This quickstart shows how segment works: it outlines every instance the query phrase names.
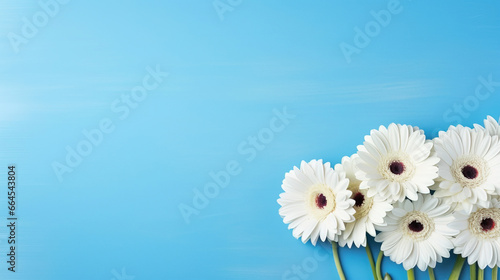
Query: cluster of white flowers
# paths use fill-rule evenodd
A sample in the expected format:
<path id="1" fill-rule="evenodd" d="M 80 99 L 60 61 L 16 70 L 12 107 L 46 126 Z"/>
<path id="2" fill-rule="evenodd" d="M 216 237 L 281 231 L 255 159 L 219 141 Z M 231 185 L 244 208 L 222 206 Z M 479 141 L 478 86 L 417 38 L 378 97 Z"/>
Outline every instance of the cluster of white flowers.
<path id="1" fill-rule="evenodd" d="M 350 157 L 344 157 L 341 162 L 333 167 L 321 160 L 302 161 L 300 168 L 296 167 L 285 175 L 282 186 L 284 192 L 277 201 L 281 206 L 279 213 L 293 231 L 293 236 L 306 243 L 309 239 L 314 246 L 318 240 L 336 242 L 341 246 L 367 246 L 367 233 L 375 237 L 385 255 L 408 270 L 417 267 L 421 270 L 433 268 L 445 258 L 450 257 L 450 250 L 468 260 L 469 265 L 476 263 L 480 268 L 500 266 L 500 124 L 489 115 L 483 126 L 477 124 L 472 128 L 460 126 L 452 126 L 433 140 L 426 139 L 423 130 L 409 125 L 390 124 L 387 128 L 382 126 L 365 137 L 363 145 L 358 146 L 358 152 Z"/>

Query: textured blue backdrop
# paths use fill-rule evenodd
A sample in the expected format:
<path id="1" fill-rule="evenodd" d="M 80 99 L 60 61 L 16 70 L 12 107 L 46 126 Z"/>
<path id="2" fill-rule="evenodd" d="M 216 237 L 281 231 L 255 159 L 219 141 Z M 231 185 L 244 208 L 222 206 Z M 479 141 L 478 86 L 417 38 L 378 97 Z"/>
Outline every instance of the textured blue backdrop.
<path id="1" fill-rule="evenodd" d="M 0 8 L 0 176 L 9 163 L 18 165 L 17 273 L 6 271 L 7 227 L 0 227 L 0 279 L 116 279 L 337 279 L 328 243 L 316 247 L 296 241 L 279 216 L 277 200 L 283 175 L 301 161 L 321 158 L 336 164 L 344 155 L 352 155 L 370 129 L 393 122 L 418 125 L 431 137 L 452 124 L 481 122 L 487 114 L 500 117 L 500 1 L 367 1 L 244 1 L 240 0 L 128 1 L 18 1 L 2 1 Z M 363 249 L 340 251 L 349 279 L 368 279 L 372 275 Z M 405 279 L 405 270 L 386 259 L 384 266 L 397 279 Z M 0 185 L 0 225 L 7 215 L 7 197 Z M 437 274 L 441 279 L 450 273 L 453 260 L 438 265 Z M 375 254 L 379 247 L 371 240 Z M 425 280 L 425 272 L 417 275 Z"/>

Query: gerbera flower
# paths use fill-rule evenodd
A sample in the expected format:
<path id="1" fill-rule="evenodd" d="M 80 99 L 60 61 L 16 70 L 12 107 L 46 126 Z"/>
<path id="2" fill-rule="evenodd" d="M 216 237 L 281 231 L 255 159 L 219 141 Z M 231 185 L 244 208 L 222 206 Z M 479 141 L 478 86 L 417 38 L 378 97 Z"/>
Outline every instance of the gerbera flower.
<path id="1" fill-rule="evenodd" d="M 489 116 L 488 115 L 486 120 L 484 120 L 484 127 L 481 126 L 476 124 L 474 126 L 477 130 L 481 130 L 485 129 L 491 136 L 496 136 L 494 135 L 500 136 L 500 125 L 493 117 Z"/>
<path id="2" fill-rule="evenodd" d="M 353 243 L 359 248 L 361 246 L 365 247 L 367 241 L 366 234 L 369 234 L 375 237 L 376 233 L 374 225 L 380 226 L 384 225 L 384 217 L 386 216 L 386 212 L 392 210 L 392 205 L 387 201 L 378 196 L 372 197 L 367 197 L 367 190 L 363 190 L 359 188 L 361 181 L 355 177 L 356 168 L 354 164 L 354 159 L 358 157 L 356 154 L 351 157 L 342 157 L 342 163 L 335 165 L 335 171 L 341 173 L 345 172 L 346 176 L 349 180 L 349 185 L 348 190 L 352 191 L 351 199 L 355 200 L 354 208 L 356 212 L 354 215 L 356 221 L 346 224 L 346 228 L 339 237 L 338 244 L 343 247 L 347 244 L 350 249 Z"/>
<path id="3" fill-rule="evenodd" d="M 310 239 L 312 244 L 315 245 L 319 237 L 322 240 L 337 241 L 339 235 L 345 228 L 345 223 L 353 221 L 355 211 L 353 207 L 355 201 L 350 199 L 351 191 L 347 190 L 349 182 L 344 173 L 334 171 L 328 163 L 323 164 L 322 160 L 313 160 L 308 163 L 302 160 L 300 169 L 296 167 L 285 175 L 283 182 L 282 187 L 285 192 L 280 195 L 278 202 L 281 206 L 279 213 L 283 219 L 285 224 L 289 224 L 289 229 L 293 229 L 293 236 L 298 239 L 300 236 L 304 244 Z"/>
<path id="4" fill-rule="evenodd" d="M 388 225 L 376 228 L 381 232 L 374 238 L 378 242 L 382 242 L 381 249 L 391 260 L 399 264 L 403 263 L 404 269 L 409 270 L 417 266 L 422 271 L 430 267 L 434 268 L 436 264 L 442 262 L 442 259 L 450 256 L 449 250 L 453 248 L 452 237 L 460 232 L 451 228 L 447 225 L 455 219 L 450 212 L 450 206 L 441 202 L 440 200 L 428 194 L 426 195 L 418 194 L 418 199 L 413 202 L 407 200 L 397 203 L 392 211 L 388 213 L 385 220 Z"/>
<path id="5" fill-rule="evenodd" d="M 500 266 L 500 202 L 496 199 L 492 199 L 485 208 L 481 207 L 474 207 L 475 210 L 469 215 L 458 212 L 454 213 L 456 221 L 450 224 L 450 227 L 460 231 L 458 235 L 453 241 L 455 248 L 454 253 L 459 254 L 468 259 L 469 264 L 477 263 L 481 270 L 488 266 L 492 269 L 495 265 Z"/>
<path id="6" fill-rule="evenodd" d="M 485 130 L 477 129 L 471 129 L 466 127 L 460 126 L 455 127 L 451 126 L 447 132 L 441 132 L 438 138 L 434 139 L 436 153 L 441 159 L 438 165 L 439 169 L 439 174 L 442 181 L 436 191 L 435 196 L 445 198 L 452 202 L 457 202 L 459 207 L 470 214 L 474 204 L 484 204 L 488 199 L 488 195 L 495 194 L 495 190 L 500 191 L 500 144 L 497 136 L 490 136 Z"/>
<path id="7" fill-rule="evenodd" d="M 424 133 L 420 130 L 408 125 L 397 125 L 393 123 L 387 128 L 380 126 L 379 130 L 372 130 L 369 136 L 365 136 L 365 140 L 364 145 L 358 147 L 358 152 L 359 158 L 356 164 L 358 168 L 356 175 L 362 182 L 359 189 L 368 189 L 367 193 L 370 198 L 377 194 L 386 199 L 390 199 L 393 201 L 403 201 L 406 196 L 412 200 L 417 200 L 417 192 L 425 193 L 429 193 L 429 186 L 434 185 L 434 180 L 438 175 L 438 168 L 435 166 L 440 159 L 430 154 L 433 146 L 432 142 L 426 140 Z"/>

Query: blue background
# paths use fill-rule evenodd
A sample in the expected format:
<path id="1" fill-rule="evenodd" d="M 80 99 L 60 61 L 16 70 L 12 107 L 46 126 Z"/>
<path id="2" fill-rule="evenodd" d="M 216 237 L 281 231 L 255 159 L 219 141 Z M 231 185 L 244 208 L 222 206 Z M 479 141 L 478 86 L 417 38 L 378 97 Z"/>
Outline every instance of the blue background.
<path id="1" fill-rule="evenodd" d="M 211 1 L 73 1 L 59 5 L 59 11 L 26 42 L 16 47 L 8 40 L 11 33 L 21 36 L 25 21 L 43 10 L 37 1 L 16 0 L 0 3 L 0 169 L 16 163 L 18 174 L 17 273 L 6 271 L 7 227 L 0 228 L 0 279 L 296 279 L 287 274 L 292 267 L 305 265 L 307 279 L 337 279 L 328 243 L 316 247 L 296 241 L 278 214 L 277 200 L 283 175 L 302 160 L 321 158 L 334 164 L 354 152 L 370 129 L 393 122 L 418 125 L 431 137 L 452 124 L 472 125 L 490 115 L 499 118 L 500 87 L 482 88 L 482 101 L 474 95 L 481 78 L 500 81 L 500 1 L 400 1 L 400 11 L 373 36 L 368 44 L 347 59 L 340 46 L 344 42 L 355 47 L 356 26 L 362 30 L 375 19 L 370 12 L 387 9 L 389 1 L 230 1 L 232 8 L 219 16 Z M 52 168 L 55 161 L 64 164 L 68 146 L 75 148 L 85 138 L 81 131 L 96 129 L 103 118 L 109 118 L 115 127 L 61 182 Z M 139 84 L 148 73 L 146 68 L 158 66 L 170 75 L 122 121 L 110 104 Z M 192 204 L 196 193 L 213 180 L 209 173 L 224 170 L 231 160 L 239 163 L 240 172 L 186 222 L 178 207 Z M 237 148 L 268 128 L 275 111 L 285 109 L 295 116 L 283 130 L 275 133 L 253 159 Z M 371 272 L 363 249 L 339 250 L 349 279 L 369 279 Z M 397 279 L 406 279 L 405 270 L 386 259 L 383 267 Z M 5 190 L 0 193 L 0 225 L 7 215 L 6 179 L 2 179 Z M 439 278 L 448 277 L 454 261 L 448 259 L 436 269 Z M 380 247 L 371 240 L 375 255 Z M 426 279 L 426 273 L 417 273 L 418 279 Z"/>

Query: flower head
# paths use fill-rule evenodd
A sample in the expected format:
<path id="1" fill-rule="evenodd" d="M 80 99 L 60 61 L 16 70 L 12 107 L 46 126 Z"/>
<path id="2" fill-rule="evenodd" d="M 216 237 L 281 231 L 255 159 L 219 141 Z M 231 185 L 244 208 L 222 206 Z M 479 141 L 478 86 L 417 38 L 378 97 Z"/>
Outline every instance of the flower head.
<path id="1" fill-rule="evenodd" d="M 390 256 L 390 259 L 398 264 L 403 263 L 404 268 L 408 270 L 417 266 L 422 271 L 430 267 L 434 268 L 437 263 L 442 262 L 442 259 L 450 256 L 449 250 L 453 249 L 453 244 L 451 240 L 454 235 L 458 234 L 458 230 L 451 229 L 447 226 L 454 219 L 450 212 L 450 206 L 441 202 L 440 200 L 428 194 L 426 195 L 418 194 L 419 198 L 413 202 L 407 200 L 397 203 L 385 219 L 387 226 L 377 227 L 380 232 L 375 239 L 378 242 L 382 242 L 381 249 L 386 256 Z"/>
<path id="2" fill-rule="evenodd" d="M 496 198 L 488 202 L 486 207 L 475 207 L 471 214 L 456 212 L 455 215 L 456 220 L 450 224 L 450 227 L 460 231 L 458 235 L 453 241 L 455 247 L 454 252 L 467 258 L 469 264 L 477 263 L 481 270 L 488 266 L 492 269 L 495 265 L 500 267 L 500 203 Z"/>
<path id="3" fill-rule="evenodd" d="M 463 209 L 469 214 L 475 204 L 483 205 L 488 199 L 488 195 L 492 195 L 496 192 L 500 191 L 500 143 L 498 137 L 489 135 L 485 130 L 477 129 L 471 129 L 466 127 L 460 126 L 455 127 L 451 126 L 447 132 L 441 132 L 438 138 L 434 139 L 436 153 L 441 159 L 438 165 L 441 181 L 435 193 L 436 197 L 443 197 L 449 201 L 458 203 L 459 209 Z"/>
<path id="4" fill-rule="evenodd" d="M 316 245 L 318 239 L 333 241 L 337 241 L 338 237 L 345 228 L 345 223 L 354 221 L 354 216 L 355 211 L 353 207 L 355 201 L 350 199 L 351 191 L 347 190 L 350 181 L 345 177 L 345 172 L 337 172 L 332 169 L 329 163 L 323 164 L 322 160 L 313 160 L 308 163 L 302 160 L 300 169 L 296 167 L 285 175 L 283 182 L 282 187 L 285 192 L 280 195 L 278 202 L 281 206 L 279 213 L 283 219 L 285 224 L 289 224 L 289 229 L 293 229 L 293 236 L 298 239 L 300 236 L 304 244 L 310 239 L 312 244 Z"/>
<path id="5" fill-rule="evenodd" d="M 367 196 L 372 197 L 378 195 L 385 199 L 390 199 L 393 201 L 402 201 L 407 197 L 412 200 L 417 200 L 417 192 L 424 193 L 429 193 L 429 186 L 433 185 L 438 172 L 436 165 L 439 159 L 431 154 L 433 144 L 425 138 L 423 131 L 408 125 L 397 125 L 393 123 L 387 128 L 381 125 L 379 130 L 372 130 L 369 136 L 365 137 L 364 145 L 358 147 L 358 152 L 359 158 L 357 164 L 358 169 L 356 176 L 363 181 L 360 186 L 361 189 L 368 189 Z"/>
<path id="6" fill-rule="evenodd" d="M 355 200 L 354 208 L 357 212 L 354 214 L 355 222 L 347 223 L 345 231 L 340 235 L 338 243 L 342 247 L 346 245 L 350 248 L 354 242 L 356 247 L 365 246 L 367 241 L 366 235 L 367 233 L 372 236 L 376 236 L 375 225 L 380 226 L 385 225 L 384 218 L 386 216 L 386 212 L 392 210 L 392 205 L 387 201 L 378 196 L 370 197 L 367 196 L 367 191 L 359 188 L 361 181 L 355 178 L 356 167 L 353 160 L 358 156 L 354 155 L 351 157 L 346 157 L 342 158 L 342 163 L 335 165 L 335 170 L 341 173 L 344 172 L 349 180 L 349 185 L 348 190 L 352 191 L 351 199 Z"/>

